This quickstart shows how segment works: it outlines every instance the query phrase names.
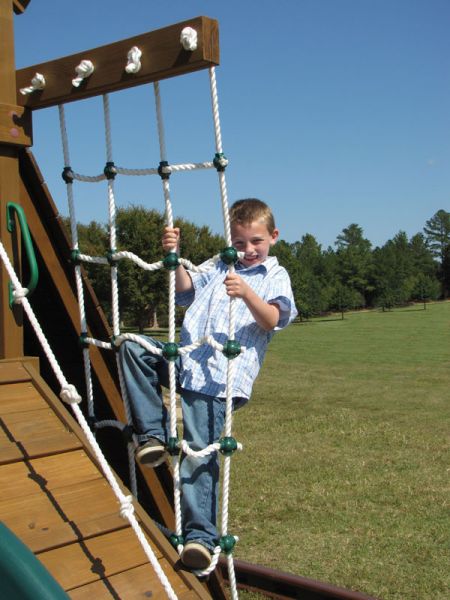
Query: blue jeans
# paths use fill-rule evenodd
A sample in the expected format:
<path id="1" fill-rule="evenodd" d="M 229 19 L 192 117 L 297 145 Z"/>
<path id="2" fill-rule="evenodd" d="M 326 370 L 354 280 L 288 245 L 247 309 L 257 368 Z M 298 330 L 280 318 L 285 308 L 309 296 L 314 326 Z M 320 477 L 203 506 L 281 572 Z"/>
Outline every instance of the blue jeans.
<path id="1" fill-rule="evenodd" d="M 166 444 L 170 435 L 168 414 L 162 400 L 161 386 L 169 387 L 169 373 L 168 362 L 161 356 L 153 354 L 135 342 L 127 341 L 120 345 L 120 358 L 124 379 L 128 394 L 134 429 L 139 443 L 143 443 L 151 437 L 156 437 Z M 181 509 L 185 542 L 194 541 L 199 542 L 211 550 L 218 544 L 219 538 L 216 526 L 219 494 L 219 460 L 216 452 L 204 458 L 183 456 L 180 467 L 181 489 Z M 183 437 L 193 450 L 199 450 L 219 440 L 224 425 L 225 413 L 225 400 L 186 389 L 177 389 L 181 396 L 183 419 Z M 164 345 L 159 341 L 143 336 L 146 341 L 160 348 Z M 175 370 L 178 378 L 180 363 L 179 357 L 175 364 Z M 236 399 L 236 404 L 243 405 L 242 399 Z"/>

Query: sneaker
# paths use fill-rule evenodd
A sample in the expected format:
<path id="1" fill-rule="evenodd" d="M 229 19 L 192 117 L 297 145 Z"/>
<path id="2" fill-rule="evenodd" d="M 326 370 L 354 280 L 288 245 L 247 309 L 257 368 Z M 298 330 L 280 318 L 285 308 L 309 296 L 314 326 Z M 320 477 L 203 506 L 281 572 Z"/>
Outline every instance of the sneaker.
<path id="1" fill-rule="evenodd" d="M 141 465 L 151 468 L 156 467 L 163 463 L 166 457 L 166 449 L 164 444 L 157 438 L 151 438 L 146 442 L 137 448 L 135 454 L 136 458 Z"/>
<path id="2" fill-rule="evenodd" d="M 211 554 L 206 547 L 199 543 L 193 542 L 188 542 L 185 546 L 181 555 L 181 561 L 186 568 L 197 570 L 203 570 L 210 566 L 211 560 Z"/>

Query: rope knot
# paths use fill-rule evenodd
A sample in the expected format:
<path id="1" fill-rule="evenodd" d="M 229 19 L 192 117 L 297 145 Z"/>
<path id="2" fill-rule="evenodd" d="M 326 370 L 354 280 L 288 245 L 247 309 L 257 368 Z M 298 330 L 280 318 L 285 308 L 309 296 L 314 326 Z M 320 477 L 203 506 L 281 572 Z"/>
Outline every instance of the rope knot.
<path id="1" fill-rule="evenodd" d="M 82 60 L 80 64 L 75 68 L 75 70 L 78 76 L 72 80 L 72 85 L 78 88 L 84 79 L 88 78 L 94 71 L 94 67 L 93 63 L 89 60 Z"/>
<path id="2" fill-rule="evenodd" d="M 14 300 L 13 300 L 15 304 L 19 304 L 23 301 L 21 300 L 26 297 L 29 291 L 27 288 L 20 287 L 13 289 L 12 295 Z"/>
<path id="3" fill-rule="evenodd" d="M 41 90 L 45 88 L 46 83 L 45 78 L 42 74 L 36 73 L 34 77 L 32 78 L 30 86 L 20 89 L 20 93 L 23 95 L 27 95 L 32 93 L 37 90 Z"/>
<path id="4" fill-rule="evenodd" d="M 133 498 L 130 494 L 129 496 L 123 497 L 125 498 L 121 501 L 120 516 L 124 519 L 129 519 L 134 513 L 134 507 L 132 502 Z"/>
<path id="5" fill-rule="evenodd" d="M 137 73 L 141 68 L 141 64 L 140 59 L 142 55 L 142 51 L 136 46 L 133 46 L 130 50 L 127 55 L 128 62 L 125 68 L 125 71 L 130 74 Z"/>
<path id="6" fill-rule="evenodd" d="M 79 404 L 82 400 L 74 385 L 68 384 L 67 386 L 63 387 L 60 393 L 60 397 L 65 403 L 70 404 Z"/>
<path id="7" fill-rule="evenodd" d="M 184 49 L 188 51 L 193 51 L 197 49 L 197 40 L 198 38 L 196 30 L 190 27 L 186 27 L 181 31 L 180 38 L 180 42 Z"/>

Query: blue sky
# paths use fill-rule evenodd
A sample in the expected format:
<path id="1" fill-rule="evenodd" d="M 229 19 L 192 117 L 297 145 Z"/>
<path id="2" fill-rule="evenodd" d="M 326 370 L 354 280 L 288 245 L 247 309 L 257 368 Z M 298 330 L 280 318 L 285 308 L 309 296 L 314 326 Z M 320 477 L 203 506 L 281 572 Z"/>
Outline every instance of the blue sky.
<path id="1" fill-rule="evenodd" d="M 382 245 L 401 229 L 413 236 L 438 209 L 450 210 L 450 2 L 443 0 L 229 0 L 220 3 L 203 0 L 108 0 L 65 2 L 32 0 L 25 14 L 15 18 L 16 64 L 19 68 L 96 47 L 201 15 L 219 20 L 221 60 L 217 73 L 223 146 L 230 163 L 226 173 L 229 199 L 258 196 L 272 205 L 282 238 L 291 243 L 311 232 L 325 249 L 348 224 L 357 222 L 374 245 Z M 160 82 L 169 162 L 210 161 L 215 151 L 207 71 Z M 115 163 L 128 168 L 156 166 L 159 160 L 152 86 L 145 86 L 111 95 L 113 151 Z M 103 118 L 100 98 L 66 105 L 72 168 L 83 174 L 100 174 L 105 162 Z M 174 213 L 222 234 L 220 199 L 216 172 L 175 175 L 171 179 Z M 67 214 L 65 188 L 60 176 L 63 164 L 56 107 L 34 112 L 34 152 L 60 212 Z M 163 198 L 159 178 L 119 178 L 116 183 L 117 205 L 138 204 L 163 211 Z M 74 189 L 78 221 L 107 220 L 105 183 L 93 185 L 77 184 Z"/>

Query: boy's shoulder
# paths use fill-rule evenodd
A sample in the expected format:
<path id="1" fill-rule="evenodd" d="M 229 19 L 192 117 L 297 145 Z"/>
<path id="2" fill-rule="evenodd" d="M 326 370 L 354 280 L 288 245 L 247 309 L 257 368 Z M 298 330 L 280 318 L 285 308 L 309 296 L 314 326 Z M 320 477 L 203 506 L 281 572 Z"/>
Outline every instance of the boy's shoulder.
<path id="1" fill-rule="evenodd" d="M 283 266 L 279 264 L 277 257 L 273 256 L 269 256 L 266 260 L 264 264 L 266 265 L 267 274 L 272 277 L 280 276 L 283 277 L 288 276 L 288 272 Z"/>

